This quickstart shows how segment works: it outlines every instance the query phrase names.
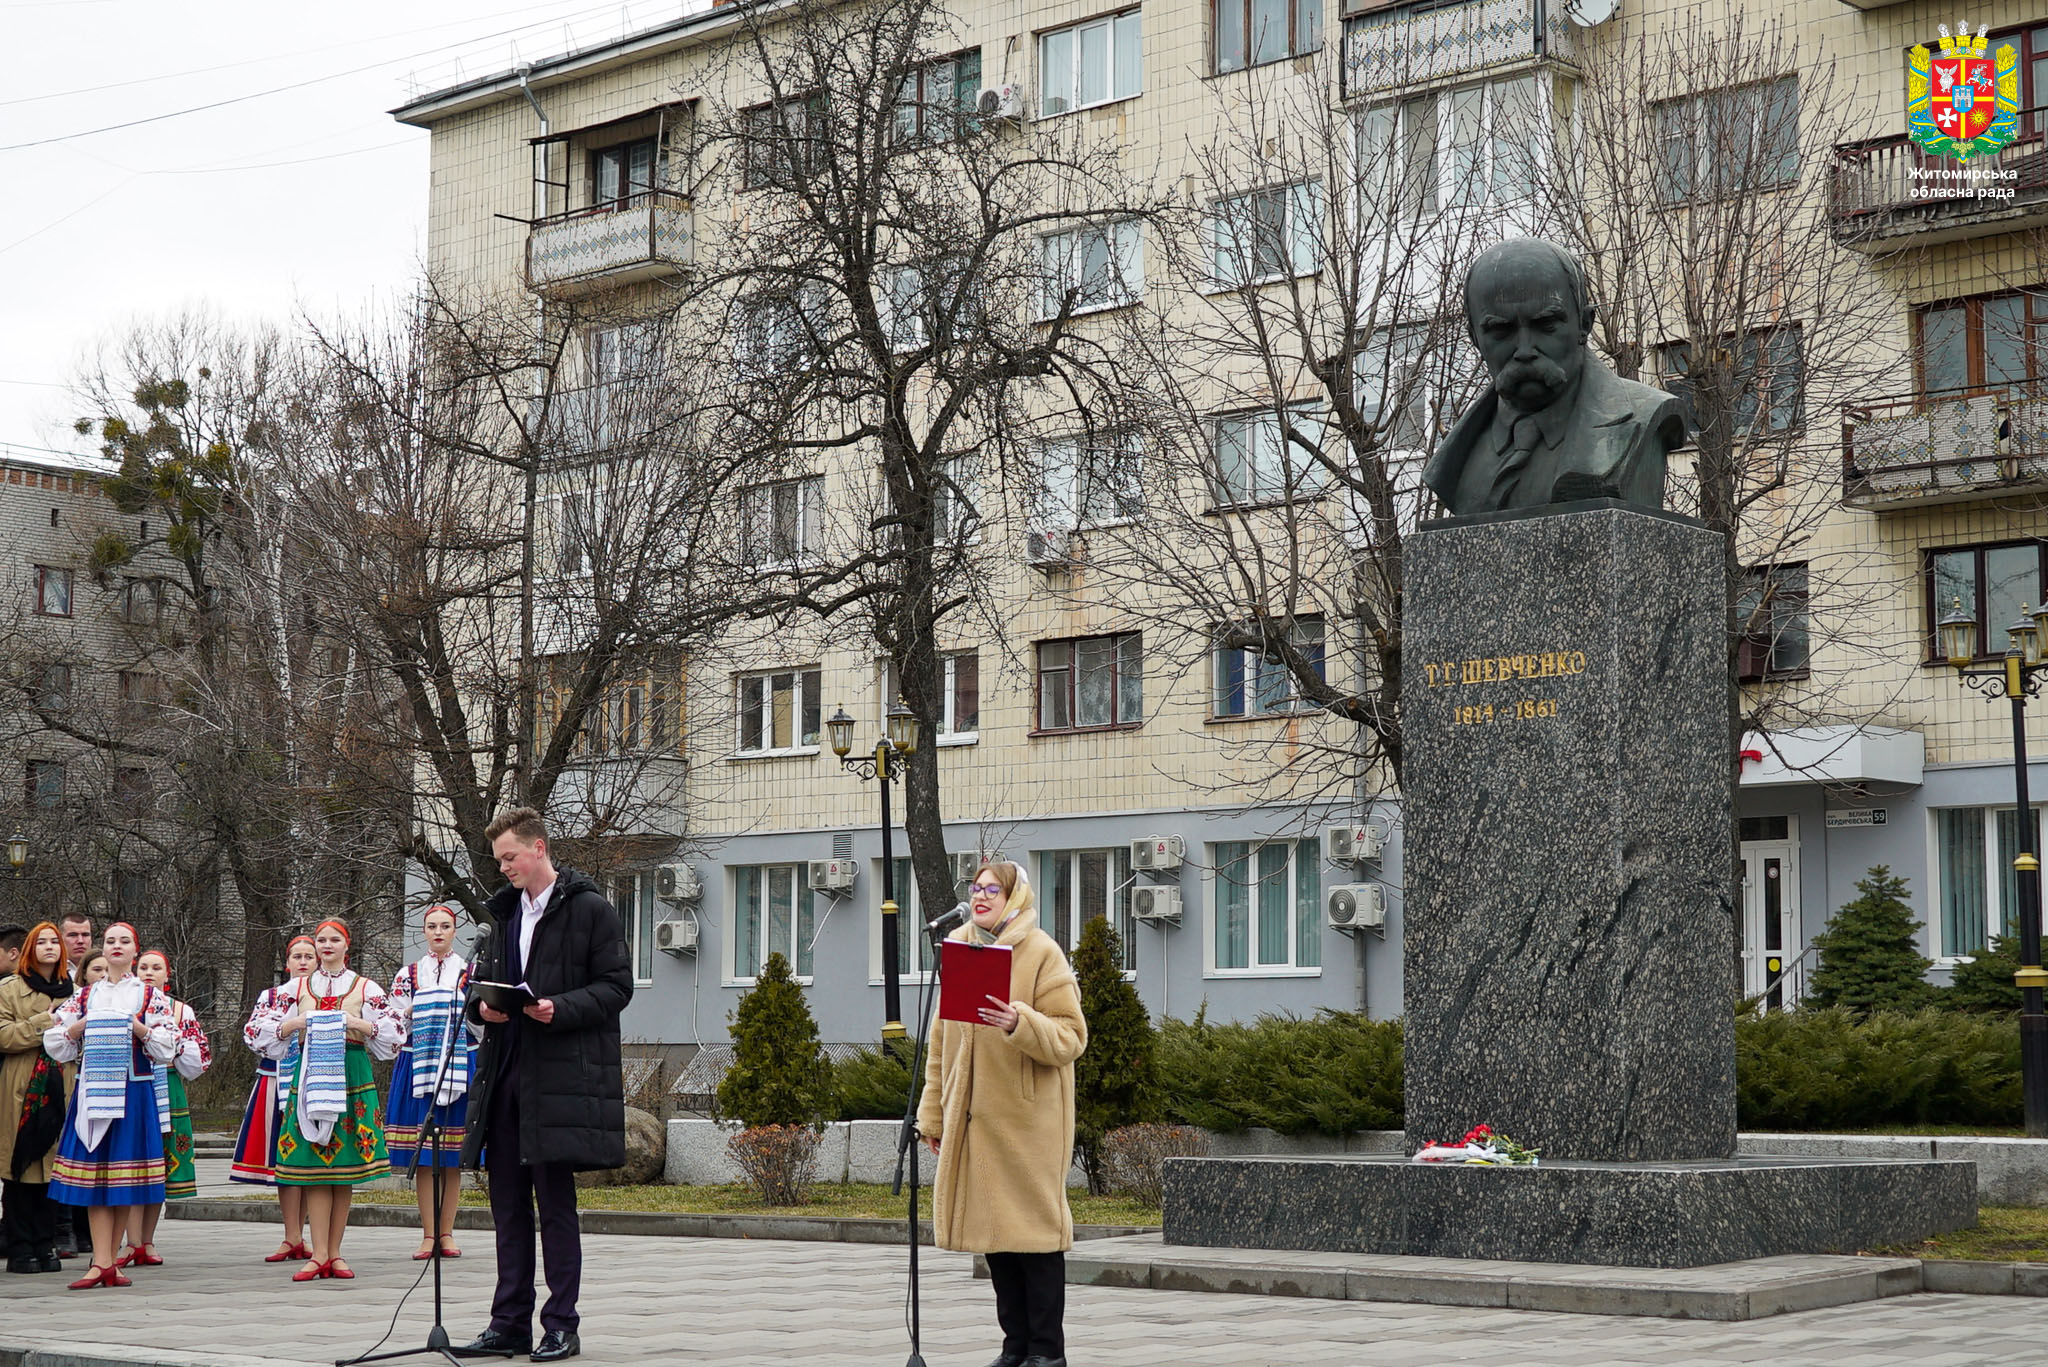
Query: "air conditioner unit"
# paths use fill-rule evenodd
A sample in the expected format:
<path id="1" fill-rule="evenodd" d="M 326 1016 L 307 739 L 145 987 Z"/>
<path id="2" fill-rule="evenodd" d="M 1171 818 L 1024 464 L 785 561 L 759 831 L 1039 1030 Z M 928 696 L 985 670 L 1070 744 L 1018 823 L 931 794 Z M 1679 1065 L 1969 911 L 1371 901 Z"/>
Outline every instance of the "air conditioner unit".
<path id="1" fill-rule="evenodd" d="M 1383 887 L 1375 884 L 1347 884 L 1334 886 L 1326 893 L 1326 911 L 1329 926 L 1347 932 L 1362 929 L 1385 930 L 1385 904 Z"/>
<path id="2" fill-rule="evenodd" d="M 1179 835 L 1165 835 L 1134 840 L 1131 845 L 1131 860 L 1133 869 L 1158 872 L 1178 870 L 1185 859 L 1186 847 L 1184 838 Z"/>
<path id="3" fill-rule="evenodd" d="M 982 88 L 977 98 L 977 116 L 983 120 L 1014 119 L 1021 118 L 1023 110 L 1023 89 L 1020 83 L 1009 82 L 992 87 Z"/>
<path id="4" fill-rule="evenodd" d="M 809 861 L 807 883 L 811 890 L 832 893 L 850 892 L 853 886 L 857 862 L 851 857 Z"/>
<path id="5" fill-rule="evenodd" d="M 1032 530 L 1026 533 L 1025 561 L 1032 566 L 1047 569 L 1067 566 L 1073 562 L 1073 533 L 1062 530 Z"/>
<path id="6" fill-rule="evenodd" d="M 1378 829 L 1369 825 L 1329 826 L 1322 831 L 1325 859 L 1333 866 L 1380 859 L 1382 851 L 1382 837 Z"/>
<path id="7" fill-rule="evenodd" d="M 1182 895 L 1179 888 L 1168 886 L 1138 886 L 1131 889 L 1132 913 L 1135 920 L 1145 922 L 1179 924 L 1182 914 Z"/>
<path id="8" fill-rule="evenodd" d="M 953 881 L 956 886 L 969 882 L 979 868 L 988 862 L 1001 860 L 1005 857 L 999 852 L 975 851 L 964 851 L 951 854 Z"/>
<path id="9" fill-rule="evenodd" d="M 654 927 L 655 945 L 658 950 L 676 957 L 696 954 L 698 949 L 699 929 L 695 918 L 681 917 L 658 921 Z"/>
<path id="10" fill-rule="evenodd" d="M 656 881 L 657 894 L 660 899 L 673 903 L 687 902 L 699 900 L 702 894 L 701 880 L 693 868 L 687 864 L 678 863 L 663 865 L 657 870 Z"/>

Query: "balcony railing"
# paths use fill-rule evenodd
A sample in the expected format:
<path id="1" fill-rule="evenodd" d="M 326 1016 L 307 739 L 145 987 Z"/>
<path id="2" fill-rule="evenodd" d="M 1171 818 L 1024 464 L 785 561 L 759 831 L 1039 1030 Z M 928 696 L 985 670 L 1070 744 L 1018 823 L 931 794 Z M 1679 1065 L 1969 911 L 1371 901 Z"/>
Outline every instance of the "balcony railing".
<path id="1" fill-rule="evenodd" d="M 1834 235 L 1846 245 L 1872 251 L 1896 250 L 1905 238 L 1928 243 L 2006 232 L 2048 219 L 2048 106 L 2021 111 L 2019 138 L 1997 153 L 1965 162 L 1928 156 L 1903 133 L 1834 147 L 1831 157 L 1830 210 Z"/>
<path id="2" fill-rule="evenodd" d="M 1570 63 L 1577 55 L 1577 30 L 1565 17 L 1562 4 L 1539 5 L 1533 0 L 1461 0 L 1428 8 L 1404 8 L 1352 18 L 1346 22 L 1344 89 L 1348 96 L 1369 96 L 1544 57 Z"/>
<path id="3" fill-rule="evenodd" d="M 689 200 L 665 191 L 649 191 L 614 204 L 576 210 L 538 220 L 532 226 L 527 243 L 526 272 L 528 287 L 539 293 L 572 293 L 582 289 L 628 283 L 673 273 L 694 260 L 694 221 Z"/>
<path id="4" fill-rule="evenodd" d="M 2048 378 L 2004 385 L 1890 398 L 1846 410 L 1844 425 L 1844 502 L 1867 508 L 1937 504 L 2048 488 Z"/>

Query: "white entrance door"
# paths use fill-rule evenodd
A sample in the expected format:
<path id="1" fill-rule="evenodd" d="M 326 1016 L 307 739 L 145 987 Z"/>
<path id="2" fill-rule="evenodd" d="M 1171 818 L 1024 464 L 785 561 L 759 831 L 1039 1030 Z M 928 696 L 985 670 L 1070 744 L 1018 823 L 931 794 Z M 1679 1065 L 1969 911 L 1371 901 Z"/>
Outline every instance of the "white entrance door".
<path id="1" fill-rule="evenodd" d="M 1766 1009 L 1781 1009 L 1795 1004 L 1803 974 L 1785 977 L 1785 969 L 1799 955 L 1796 817 L 1743 818 L 1741 849 L 1742 869 L 1744 996 L 1763 996 Z"/>

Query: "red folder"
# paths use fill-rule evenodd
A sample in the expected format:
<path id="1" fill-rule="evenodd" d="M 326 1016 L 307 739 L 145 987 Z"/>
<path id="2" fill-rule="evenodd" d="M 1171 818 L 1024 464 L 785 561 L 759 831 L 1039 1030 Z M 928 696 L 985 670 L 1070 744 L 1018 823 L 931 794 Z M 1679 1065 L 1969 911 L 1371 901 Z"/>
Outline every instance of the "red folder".
<path id="1" fill-rule="evenodd" d="M 965 942 L 949 940 L 941 944 L 941 996 L 939 1012 L 942 1019 L 982 1025 L 979 1011 L 994 1005 L 987 998 L 992 995 L 1005 1004 L 1011 1000 L 1011 966 L 1013 954 L 1009 945 L 975 946 Z"/>

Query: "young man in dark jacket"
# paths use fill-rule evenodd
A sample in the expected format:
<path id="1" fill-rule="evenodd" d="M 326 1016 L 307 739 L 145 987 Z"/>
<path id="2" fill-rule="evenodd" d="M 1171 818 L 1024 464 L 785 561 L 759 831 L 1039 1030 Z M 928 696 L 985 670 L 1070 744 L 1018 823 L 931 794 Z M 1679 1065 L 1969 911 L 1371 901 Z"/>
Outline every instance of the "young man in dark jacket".
<path id="1" fill-rule="evenodd" d="M 476 955 L 475 979 L 527 986 L 536 1000 L 512 1017 L 474 1000 L 468 1010 L 486 1027 L 472 1084 L 463 1159 L 472 1168 L 484 1159 L 496 1240 L 498 1274 L 490 1325 L 475 1341 L 454 1351 L 465 1358 L 530 1353 L 533 1362 L 559 1361 L 580 1354 L 578 1302 L 581 1262 L 574 1173 L 624 1166 L 625 1135 L 620 1016 L 633 991 L 630 960 L 619 916 L 591 878 L 553 865 L 542 818 L 532 808 L 502 811 L 486 830 L 508 884 L 486 904 L 492 923 L 489 943 Z M 549 1296 L 539 1312 L 544 1337 L 533 1343 L 535 1206 Z"/>

